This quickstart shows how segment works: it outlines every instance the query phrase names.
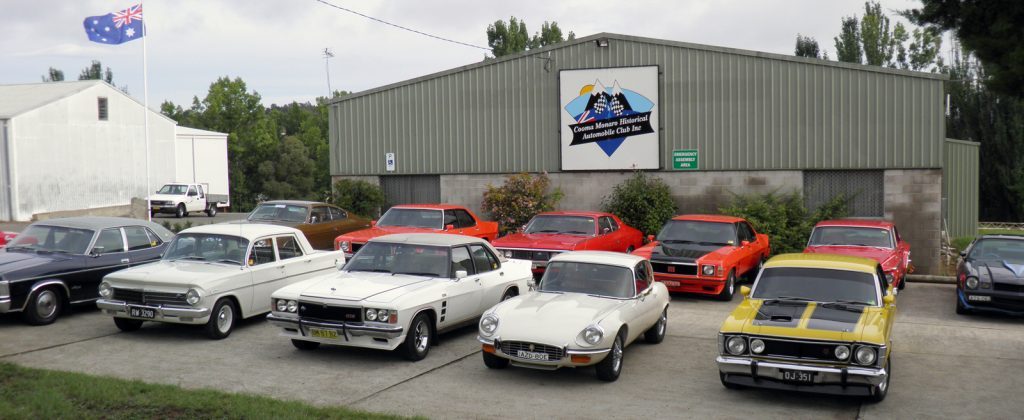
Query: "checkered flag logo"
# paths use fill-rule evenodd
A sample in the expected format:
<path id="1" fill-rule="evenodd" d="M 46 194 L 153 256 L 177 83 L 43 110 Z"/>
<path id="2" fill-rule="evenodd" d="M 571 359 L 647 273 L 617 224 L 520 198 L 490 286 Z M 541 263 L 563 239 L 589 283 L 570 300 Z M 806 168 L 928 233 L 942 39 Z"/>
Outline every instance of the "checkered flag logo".
<path id="1" fill-rule="evenodd" d="M 605 95 L 601 95 L 595 103 L 594 108 L 595 113 L 600 114 L 604 113 L 608 105 Z"/>
<path id="2" fill-rule="evenodd" d="M 611 109 L 615 116 L 621 116 L 625 108 L 621 103 L 617 97 L 613 97 L 611 103 Z"/>

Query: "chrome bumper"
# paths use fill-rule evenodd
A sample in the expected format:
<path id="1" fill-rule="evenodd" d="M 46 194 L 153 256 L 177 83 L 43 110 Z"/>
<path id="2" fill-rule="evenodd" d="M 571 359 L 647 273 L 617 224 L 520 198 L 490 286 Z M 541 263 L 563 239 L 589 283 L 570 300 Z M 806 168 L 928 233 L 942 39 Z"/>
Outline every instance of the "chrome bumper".
<path id="1" fill-rule="evenodd" d="M 210 315 L 210 308 L 193 308 L 171 307 L 160 305 L 130 304 L 123 301 L 100 299 L 96 301 L 98 309 L 124 313 L 114 313 L 117 315 L 128 317 L 128 306 L 138 307 L 155 310 L 158 318 L 151 319 L 156 321 L 169 320 L 165 318 L 189 318 L 194 319 L 205 318 Z M 148 318 L 142 318 L 130 317 L 134 319 L 140 319 L 151 320 Z"/>
<path id="2" fill-rule="evenodd" d="M 10 312 L 11 300 L 10 298 L 6 298 L 4 299 L 0 299 L 0 313 L 5 313 Z"/>
<path id="3" fill-rule="evenodd" d="M 358 322 L 351 323 L 341 322 L 332 322 L 305 320 L 301 318 L 297 318 L 281 317 L 272 313 L 267 315 L 266 319 L 272 324 L 282 328 L 298 330 L 303 335 L 307 335 L 303 328 L 321 328 L 338 330 L 347 338 L 349 335 L 354 336 L 366 336 L 376 338 L 393 339 L 402 336 L 404 330 L 403 326 L 382 324 L 378 325 L 374 325 Z"/>
<path id="4" fill-rule="evenodd" d="M 495 350 L 495 355 L 508 359 L 516 366 L 545 370 L 554 370 L 560 367 L 571 367 L 590 366 L 599 362 L 604 359 L 610 351 L 610 348 L 596 349 L 564 349 L 564 355 L 561 359 L 557 359 L 544 361 L 525 359 L 505 353 L 501 350 L 500 345 L 494 344 L 501 339 L 499 337 L 494 340 L 485 338 L 478 336 L 477 339 L 481 344 L 492 346 Z M 576 363 L 572 362 L 572 355 L 581 356 L 590 356 L 590 361 L 583 363 Z"/>
<path id="5" fill-rule="evenodd" d="M 842 395 L 855 395 L 866 396 L 871 394 L 872 388 L 886 381 L 889 373 L 883 368 L 861 367 L 856 366 L 838 367 L 810 365 L 770 361 L 759 361 L 744 357 L 717 356 L 716 361 L 725 382 L 746 386 L 788 390 L 805 391 Z M 801 384 L 783 381 L 781 370 L 814 372 L 813 383 Z"/>

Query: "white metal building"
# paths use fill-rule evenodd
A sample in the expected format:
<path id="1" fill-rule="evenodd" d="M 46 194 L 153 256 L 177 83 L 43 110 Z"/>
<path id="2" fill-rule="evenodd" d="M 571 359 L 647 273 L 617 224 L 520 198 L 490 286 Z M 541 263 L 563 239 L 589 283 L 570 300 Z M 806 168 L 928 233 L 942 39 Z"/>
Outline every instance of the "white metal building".
<path id="1" fill-rule="evenodd" d="M 61 211 L 104 208 L 130 205 L 132 198 L 141 198 L 164 183 L 175 181 L 179 170 L 177 144 L 184 142 L 176 140 L 176 122 L 151 109 L 147 110 L 140 102 L 104 81 L 90 80 L 9 85 L 0 85 L 0 220 L 29 221 L 37 214 Z M 144 112 L 149 112 L 150 188 L 145 184 L 147 174 Z M 227 163 L 225 144 L 224 151 L 213 157 L 226 169 Z"/>

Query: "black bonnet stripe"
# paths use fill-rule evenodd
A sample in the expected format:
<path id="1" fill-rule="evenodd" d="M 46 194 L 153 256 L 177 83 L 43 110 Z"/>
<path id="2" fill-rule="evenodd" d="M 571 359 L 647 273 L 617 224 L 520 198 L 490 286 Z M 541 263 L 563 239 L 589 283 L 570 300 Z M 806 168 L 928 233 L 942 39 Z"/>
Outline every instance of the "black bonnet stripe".
<path id="1" fill-rule="evenodd" d="M 784 303 L 765 303 L 760 306 L 754 320 L 754 325 L 763 326 L 788 327 L 797 327 L 809 303 L 801 302 L 786 302 Z"/>
<path id="2" fill-rule="evenodd" d="M 819 305 L 818 304 L 810 316 L 807 326 L 808 329 L 814 329 L 845 332 L 852 332 L 855 328 L 863 314 L 864 310 L 864 306 L 856 305 L 849 305 L 848 310 L 826 307 Z"/>

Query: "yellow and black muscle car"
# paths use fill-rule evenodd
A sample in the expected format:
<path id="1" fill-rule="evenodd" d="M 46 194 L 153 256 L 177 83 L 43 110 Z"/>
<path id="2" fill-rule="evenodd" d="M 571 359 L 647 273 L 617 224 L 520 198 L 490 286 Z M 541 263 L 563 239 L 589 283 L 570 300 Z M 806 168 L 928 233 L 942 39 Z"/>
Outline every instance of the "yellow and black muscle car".
<path id="1" fill-rule="evenodd" d="M 744 299 L 723 324 L 718 337 L 720 354 L 717 358 L 721 381 L 726 388 L 756 387 L 865 397 L 876 402 L 885 398 L 889 387 L 892 326 L 896 312 L 894 293 L 879 263 L 873 259 L 825 254 L 787 254 L 771 258 L 765 265 L 751 288 L 741 288 Z"/>

